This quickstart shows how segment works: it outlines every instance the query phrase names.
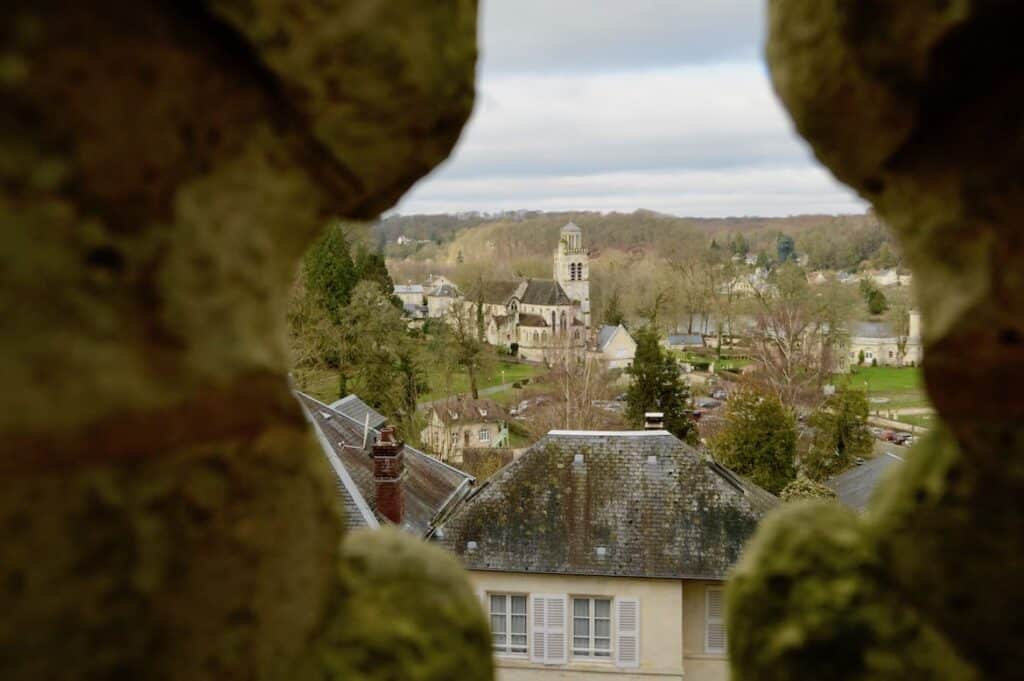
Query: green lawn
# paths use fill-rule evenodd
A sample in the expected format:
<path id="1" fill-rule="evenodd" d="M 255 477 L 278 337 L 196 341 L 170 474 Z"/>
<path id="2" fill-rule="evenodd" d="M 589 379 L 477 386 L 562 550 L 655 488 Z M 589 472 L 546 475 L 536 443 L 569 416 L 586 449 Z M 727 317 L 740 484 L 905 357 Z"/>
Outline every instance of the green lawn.
<path id="1" fill-rule="evenodd" d="M 513 362 L 505 360 L 499 360 L 489 374 L 478 378 L 478 388 L 481 389 L 519 381 L 526 378 L 532 378 L 543 374 L 547 371 L 544 367 Z M 420 401 L 429 401 L 443 398 L 449 395 L 467 394 L 470 390 L 468 375 L 463 371 L 456 372 L 449 377 L 440 367 L 432 367 L 428 374 L 428 381 L 430 388 L 427 393 L 421 395 Z M 489 397 L 495 397 L 502 394 L 498 393 Z M 505 392 L 515 393 L 515 390 L 510 390 Z"/>
<path id="2" fill-rule="evenodd" d="M 905 408 L 930 406 L 924 388 L 920 369 L 913 367 L 856 367 L 847 379 L 852 387 L 867 389 L 869 398 L 873 400 L 870 404 L 871 412 Z"/>
<path id="3" fill-rule="evenodd" d="M 337 370 L 329 369 L 310 369 L 305 370 L 293 370 L 292 374 L 295 386 L 299 390 L 308 394 L 322 402 L 329 403 L 339 399 L 339 376 Z"/>
<path id="4" fill-rule="evenodd" d="M 741 358 L 732 358 L 726 357 L 721 359 L 717 359 L 713 356 L 703 355 L 685 351 L 675 350 L 673 352 L 679 360 L 685 362 L 702 364 L 714 362 L 717 370 L 736 370 L 750 364 L 752 360 Z"/>

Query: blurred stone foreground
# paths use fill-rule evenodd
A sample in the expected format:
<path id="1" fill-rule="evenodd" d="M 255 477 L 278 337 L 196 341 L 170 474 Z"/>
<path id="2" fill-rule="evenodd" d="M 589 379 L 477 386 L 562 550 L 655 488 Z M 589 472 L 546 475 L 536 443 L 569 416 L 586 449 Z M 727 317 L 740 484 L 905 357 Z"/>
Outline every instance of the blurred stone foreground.
<path id="1" fill-rule="evenodd" d="M 447 155 L 472 107 L 476 18 L 471 0 L 243 0 L 122 3 L 12 0 L 0 21 L 0 313 L 0 370 L 6 382 L 0 396 L 0 679 L 488 679 L 492 675 L 487 624 L 456 564 L 438 550 L 390 532 L 344 537 L 325 464 L 287 387 L 282 337 L 284 298 L 298 258 L 329 216 L 372 217 Z M 1011 679 L 1024 669 L 1024 245 L 1024 94 L 1021 4 L 1004 0 L 771 0 L 768 56 L 777 90 L 821 160 L 869 200 L 899 233 L 922 291 L 928 389 L 946 424 L 908 463 L 864 519 L 820 503 L 788 507 L 764 523 L 729 587 L 734 679 Z"/>
<path id="2" fill-rule="evenodd" d="M 0 32 L 0 309 L 2 313 L 0 419 L 0 676 L 4 681 L 80 679 L 491 679 L 488 625 L 456 562 L 437 548 L 388 532 L 344 538 L 332 478 L 286 381 L 283 341 L 284 301 L 300 255 L 331 216 L 370 217 L 393 204 L 409 186 L 447 156 L 472 108 L 477 10 L 473 0 L 264 0 L 99 2 L 16 0 L 4 3 Z"/>

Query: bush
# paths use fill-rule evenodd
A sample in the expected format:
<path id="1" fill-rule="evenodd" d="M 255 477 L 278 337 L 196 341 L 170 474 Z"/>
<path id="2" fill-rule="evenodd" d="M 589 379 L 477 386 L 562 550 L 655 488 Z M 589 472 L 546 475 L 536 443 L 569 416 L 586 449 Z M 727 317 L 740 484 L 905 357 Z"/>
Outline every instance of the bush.
<path id="1" fill-rule="evenodd" d="M 801 475 L 785 486 L 779 495 L 782 500 L 788 502 L 809 499 L 820 499 L 831 500 L 836 498 L 835 492 L 826 486 L 818 482 L 813 481 L 805 476 Z"/>

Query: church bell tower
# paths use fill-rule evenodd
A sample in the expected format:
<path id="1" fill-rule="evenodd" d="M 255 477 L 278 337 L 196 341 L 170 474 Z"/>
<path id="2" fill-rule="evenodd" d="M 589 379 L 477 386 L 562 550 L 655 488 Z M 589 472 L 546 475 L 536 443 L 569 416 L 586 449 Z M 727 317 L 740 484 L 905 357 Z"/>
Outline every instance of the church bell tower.
<path id="1" fill-rule="evenodd" d="M 568 222 L 560 231 L 560 239 L 554 255 L 554 278 L 561 286 L 569 298 L 580 303 L 580 311 L 585 327 L 589 331 L 591 324 L 589 277 L 589 256 L 582 244 L 582 229 L 572 222 Z"/>

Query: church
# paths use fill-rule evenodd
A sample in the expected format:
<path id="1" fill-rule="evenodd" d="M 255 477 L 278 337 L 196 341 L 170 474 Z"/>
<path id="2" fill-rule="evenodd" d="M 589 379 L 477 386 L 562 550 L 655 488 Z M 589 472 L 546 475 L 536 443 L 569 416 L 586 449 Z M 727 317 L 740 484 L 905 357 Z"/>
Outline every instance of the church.
<path id="1" fill-rule="evenodd" d="M 527 279 L 516 281 L 485 281 L 476 296 L 477 300 L 465 300 L 465 306 L 482 307 L 484 321 L 485 339 L 489 344 L 505 347 L 526 360 L 553 364 L 574 357 L 583 357 L 590 336 L 591 320 L 589 274 L 589 254 L 583 247 L 582 230 L 571 221 L 560 230 L 560 237 L 553 256 L 553 280 Z"/>

